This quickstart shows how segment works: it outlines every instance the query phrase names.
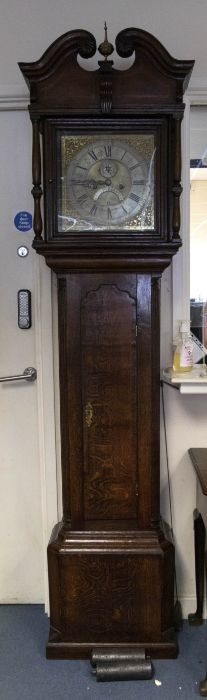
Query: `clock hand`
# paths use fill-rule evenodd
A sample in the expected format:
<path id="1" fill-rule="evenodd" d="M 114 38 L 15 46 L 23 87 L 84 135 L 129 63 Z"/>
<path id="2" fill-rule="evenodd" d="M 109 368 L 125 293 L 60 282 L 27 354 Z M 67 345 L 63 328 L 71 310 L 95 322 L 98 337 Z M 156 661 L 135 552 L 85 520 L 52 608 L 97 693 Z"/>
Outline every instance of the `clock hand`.
<path id="1" fill-rule="evenodd" d="M 113 183 L 111 183 L 111 179 L 107 178 L 104 180 L 97 181 L 97 185 L 101 186 L 102 185 L 109 186 Z"/>
<path id="2" fill-rule="evenodd" d="M 110 186 L 111 184 L 111 180 L 108 178 L 104 179 L 106 180 L 96 180 L 92 179 L 84 181 L 85 180 L 80 180 L 76 179 L 71 180 L 72 184 L 79 185 L 83 186 L 81 187 L 86 187 L 90 189 L 97 189 L 97 187 L 103 185 Z"/>
<path id="3" fill-rule="evenodd" d="M 104 179 L 106 180 L 89 180 L 86 184 L 86 186 L 93 188 L 91 189 L 95 189 L 99 186 L 103 186 L 102 185 L 106 186 L 110 186 L 111 184 L 111 180 L 108 178 Z"/>
<path id="4" fill-rule="evenodd" d="M 80 186 L 88 188 L 96 189 L 96 182 L 93 180 L 83 181 L 85 180 L 72 179 L 71 182 L 71 184 L 76 185 L 82 185 Z"/>

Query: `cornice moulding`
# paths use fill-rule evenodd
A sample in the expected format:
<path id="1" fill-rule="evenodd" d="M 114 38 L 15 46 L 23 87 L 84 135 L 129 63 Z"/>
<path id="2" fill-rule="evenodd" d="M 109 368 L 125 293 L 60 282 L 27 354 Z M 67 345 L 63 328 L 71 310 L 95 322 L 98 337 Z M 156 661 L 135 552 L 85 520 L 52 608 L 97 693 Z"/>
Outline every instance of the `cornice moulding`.
<path id="1" fill-rule="evenodd" d="M 3 84 L 5 85 L 0 85 L 0 111 L 21 110 L 26 110 L 28 107 L 30 101 L 29 92 L 23 93 L 22 86 L 18 85 L 7 85 Z M 197 103 L 207 102 L 207 77 L 202 77 L 201 79 L 197 78 L 191 79 L 189 87 L 186 91 L 184 101 L 187 97 L 191 103 Z"/>
<path id="2" fill-rule="evenodd" d="M 5 85 L 0 85 L 0 111 L 9 110 L 24 110 L 28 108 L 29 100 L 29 92 L 23 92 L 22 86 L 18 85 L 7 85 L 3 84 Z"/>
<path id="3" fill-rule="evenodd" d="M 200 78 L 195 78 L 191 80 L 188 88 L 185 94 L 185 97 L 190 99 L 191 102 L 203 100 L 207 99 L 207 77 L 202 77 Z"/>

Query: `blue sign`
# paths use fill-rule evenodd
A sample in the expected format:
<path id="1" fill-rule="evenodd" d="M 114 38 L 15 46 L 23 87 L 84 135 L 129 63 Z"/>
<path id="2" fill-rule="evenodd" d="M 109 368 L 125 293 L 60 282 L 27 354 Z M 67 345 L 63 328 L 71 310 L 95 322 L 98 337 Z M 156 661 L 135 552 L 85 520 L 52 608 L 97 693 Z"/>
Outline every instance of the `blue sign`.
<path id="1" fill-rule="evenodd" d="M 20 211 L 15 215 L 14 222 L 15 227 L 20 231 L 25 232 L 26 232 L 32 229 L 32 216 L 30 212 L 24 211 Z"/>

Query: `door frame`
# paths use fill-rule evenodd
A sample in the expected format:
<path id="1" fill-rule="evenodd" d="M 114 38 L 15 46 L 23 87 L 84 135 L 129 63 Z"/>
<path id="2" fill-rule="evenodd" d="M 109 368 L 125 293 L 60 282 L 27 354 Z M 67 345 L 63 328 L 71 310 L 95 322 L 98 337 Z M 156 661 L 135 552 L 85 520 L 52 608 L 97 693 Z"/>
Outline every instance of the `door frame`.
<path id="1" fill-rule="evenodd" d="M 52 277 L 51 270 L 46 266 L 45 261 L 42 257 L 35 255 L 34 260 L 35 291 L 34 296 L 35 337 L 37 368 L 37 403 L 39 435 L 39 450 L 41 490 L 42 522 L 43 564 L 44 586 L 44 599 L 45 611 L 49 616 L 49 596 L 48 581 L 47 548 L 52 531 L 59 518 L 58 507 L 57 468 L 56 445 L 56 439 L 58 431 L 58 425 L 55 402 L 54 371 L 53 321 L 52 302 Z"/>

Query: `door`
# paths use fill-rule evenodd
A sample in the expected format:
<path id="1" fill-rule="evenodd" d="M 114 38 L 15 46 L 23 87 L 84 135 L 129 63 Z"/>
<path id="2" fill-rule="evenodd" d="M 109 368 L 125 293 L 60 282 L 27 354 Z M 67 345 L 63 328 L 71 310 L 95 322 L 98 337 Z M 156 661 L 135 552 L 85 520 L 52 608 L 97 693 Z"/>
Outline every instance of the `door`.
<path id="1" fill-rule="evenodd" d="M 84 512 L 85 520 L 136 520 L 137 510 L 136 496 L 137 484 L 137 400 L 136 326 L 136 276 L 132 275 L 130 280 L 115 274 L 113 280 L 108 280 L 106 274 L 105 278 L 96 277 L 94 282 L 90 282 L 82 297 L 80 318 L 81 344 L 82 397 L 83 410 L 82 421 L 83 426 Z"/>
<path id="2" fill-rule="evenodd" d="M 122 521 L 122 527 L 149 527 L 151 523 L 153 498 L 151 488 L 158 461 L 151 418 L 152 376 L 149 370 L 151 358 L 151 275 L 107 273 L 100 274 L 76 274 L 59 275 L 59 331 L 62 455 L 64 511 L 65 520 L 75 528 L 85 524 L 102 529 L 107 520 L 113 530 Z"/>
<path id="3" fill-rule="evenodd" d="M 52 380 L 51 335 L 51 300 L 50 273 L 43 261 L 39 261 L 31 246 L 33 235 L 32 231 L 22 232 L 16 229 L 13 222 L 16 213 L 23 210 L 32 212 L 31 181 L 31 127 L 27 111 L 1 111 L 0 116 L 1 169 L 0 174 L 1 243 L 0 278 L 0 313 L 1 331 L 0 376 L 21 374 L 29 365 L 37 368 L 38 376 L 36 382 L 18 381 L 0 384 L 0 415 L 1 437 L 0 482 L 1 501 L 0 516 L 1 543 L 0 547 L 1 573 L 0 582 L 0 603 L 39 603 L 47 600 L 46 547 L 53 523 L 57 520 L 54 442 L 54 419 L 51 395 L 53 384 Z M 23 288 L 30 289 L 32 297 L 32 327 L 23 331 L 18 327 L 17 306 L 17 291 Z M 17 249 L 24 244 L 30 253 L 25 257 L 18 256 Z M 50 420 L 45 408 L 50 404 Z M 50 451 L 50 476 L 47 469 Z M 49 425 L 45 434 L 45 422 Z"/>

